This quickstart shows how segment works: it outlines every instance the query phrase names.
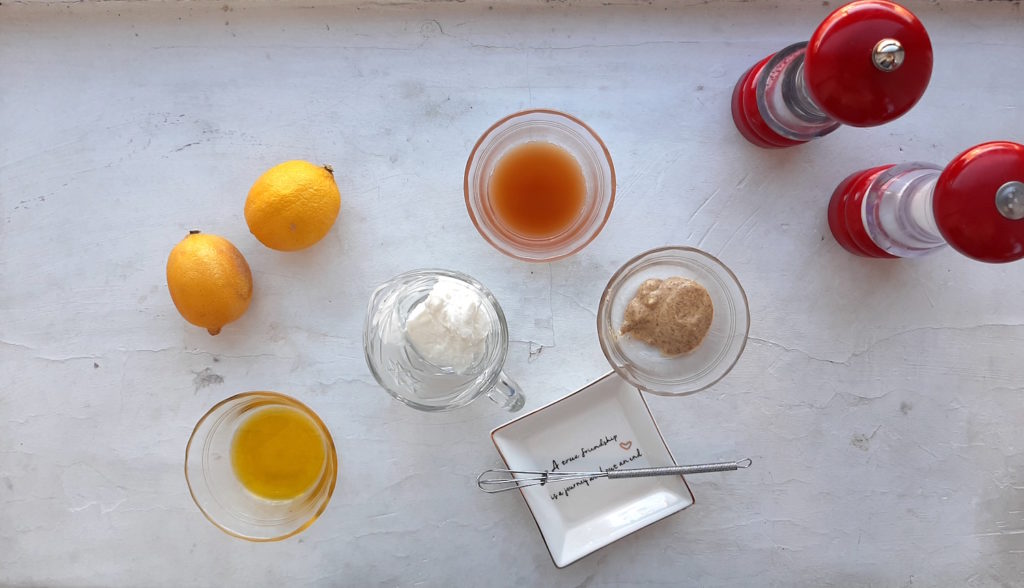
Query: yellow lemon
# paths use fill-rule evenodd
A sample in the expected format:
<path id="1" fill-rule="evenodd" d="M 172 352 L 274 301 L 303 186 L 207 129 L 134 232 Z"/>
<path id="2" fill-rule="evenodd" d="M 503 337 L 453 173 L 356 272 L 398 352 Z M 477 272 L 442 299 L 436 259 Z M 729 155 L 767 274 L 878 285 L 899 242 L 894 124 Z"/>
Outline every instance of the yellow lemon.
<path id="1" fill-rule="evenodd" d="M 340 195 L 330 166 L 320 166 L 304 161 L 288 161 L 266 171 L 250 189 L 244 210 L 245 218 L 251 232 L 261 243 L 273 249 L 284 251 L 293 251 L 306 248 L 320 241 L 334 224 L 340 209 Z"/>
<path id="2" fill-rule="evenodd" d="M 167 263 L 167 282 L 172 300 L 180 314 L 190 323 L 207 329 L 211 335 L 217 335 L 223 326 L 241 317 L 248 307 L 252 296 L 253 286 L 251 271 L 241 252 L 227 240 L 218 236 L 191 231 L 189 235 L 171 250 Z"/>

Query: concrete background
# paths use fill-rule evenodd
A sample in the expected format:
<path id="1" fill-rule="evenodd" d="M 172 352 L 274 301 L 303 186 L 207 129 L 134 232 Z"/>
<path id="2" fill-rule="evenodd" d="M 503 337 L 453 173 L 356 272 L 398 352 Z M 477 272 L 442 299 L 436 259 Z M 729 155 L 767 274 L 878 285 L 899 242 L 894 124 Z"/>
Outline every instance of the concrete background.
<path id="1" fill-rule="evenodd" d="M 287 2 L 3 2 L 0 6 L 0 543 L 0 584 L 49 586 L 394 585 L 1010 586 L 1024 584 L 1024 265 L 984 266 L 947 250 L 919 260 L 865 260 L 844 253 L 828 234 L 824 208 L 835 185 L 851 171 L 886 162 L 920 160 L 944 164 L 963 149 L 988 139 L 1024 140 L 1024 18 L 1019 2 L 912 2 L 932 36 L 936 63 L 930 89 L 910 114 L 882 128 L 844 129 L 804 147 L 769 152 L 746 145 L 731 125 L 728 102 L 734 82 L 754 61 L 809 35 L 831 8 L 828 2 L 345 2 L 316 6 Z M 698 246 L 719 257 L 737 273 L 751 301 L 751 341 L 734 371 L 715 388 L 689 398 L 649 398 L 652 410 L 680 462 L 754 457 L 748 472 L 690 478 L 696 506 L 556 571 L 520 496 L 481 494 L 472 480 L 499 460 L 487 433 L 508 418 L 485 401 L 451 414 L 420 414 L 395 402 L 375 385 L 363 361 L 360 329 L 372 287 L 403 270 L 435 265 L 471 273 L 494 291 L 507 312 L 513 340 L 507 370 L 526 388 L 528 411 L 576 389 L 609 370 L 596 338 L 594 311 L 606 280 L 628 257 L 665 243 Z M 570 111 L 592 125 L 610 147 L 618 174 L 618 196 L 610 223 L 586 251 L 560 263 L 529 265 L 501 256 L 478 237 L 464 209 L 461 179 L 469 149 L 488 124 L 527 106 Z M 342 463 L 339 484 L 326 514 L 304 534 L 280 544 L 250 544 L 224 535 L 205 520 L 189 498 L 182 470 L 185 443 L 197 419 L 217 400 L 250 389 L 291 393 L 318 411 L 332 430 Z M 247 189 L 265 168 L 293 157 L 333 164 L 343 196 L 341 217 L 327 239 L 305 252 L 285 254 L 263 248 L 247 231 L 242 212 Z M 163 267 L 170 249 L 192 228 L 226 236 L 244 252 L 254 272 L 256 294 L 249 312 L 215 338 L 181 320 L 167 294 Z"/>

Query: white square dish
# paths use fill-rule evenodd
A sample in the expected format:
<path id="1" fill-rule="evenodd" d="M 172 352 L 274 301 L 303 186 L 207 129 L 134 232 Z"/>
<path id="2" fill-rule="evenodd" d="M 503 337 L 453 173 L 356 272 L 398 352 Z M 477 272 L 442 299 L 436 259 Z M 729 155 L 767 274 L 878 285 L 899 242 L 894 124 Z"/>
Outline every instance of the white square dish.
<path id="1" fill-rule="evenodd" d="M 576 392 L 494 429 L 491 437 L 508 470 L 591 471 L 676 465 L 640 391 L 612 372 Z M 520 489 L 556 566 L 561 568 L 629 534 L 692 505 L 695 499 L 682 475 L 610 480 L 603 478 L 551 483 Z"/>

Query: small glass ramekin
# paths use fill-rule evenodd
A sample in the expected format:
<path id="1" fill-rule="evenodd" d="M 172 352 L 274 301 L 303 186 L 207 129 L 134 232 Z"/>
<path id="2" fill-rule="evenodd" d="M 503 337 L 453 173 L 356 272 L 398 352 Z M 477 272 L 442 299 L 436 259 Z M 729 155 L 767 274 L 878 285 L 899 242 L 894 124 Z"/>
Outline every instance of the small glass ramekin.
<path id="1" fill-rule="evenodd" d="M 198 422 L 187 444 L 185 460 L 185 476 L 193 500 L 209 521 L 229 535 L 255 542 L 277 541 L 296 535 L 313 524 L 325 510 L 336 485 L 338 466 L 334 442 L 325 424 L 311 409 L 293 398 L 274 392 L 247 392 L 230 397 L 213 406 Z M 297 410 L 307 416 L 320 432 L 325 444 L 325 464 L 318 481 L 302 494 L 290 500 L 270 500 L 256 495 L 246 489 L 235 475 L 231 461 L 231 448 L 237 428 L 256 411 L 271 407 L 283 407 Z"/>
<path id="2" fill-rule="evenodd" d="M 616 191 L 614 169 L 609 151 L 598 135 L 584 123 L 573 116 L 552 110 L 537 109 L 515 113 L 496 122 L 480 138 L 470 154 L 465 171 L 464 190 L 468 212 L 475 226 L 485 240 L 504 254 L 524 261 L 535 262 L 552 261 L 575 254 L 588 245 L 600 232 L 610 216 Z M 559 234 L 543 238 L 530 238 L 519 234 L 504 225 L 490 203 L 489 184 L 496 165 L 510 148 L 529 142 L 548 142 L 566 149 L 580 165 L 586 182 L 586 195 L 583 208 L 572 224 Z"/>
<path id="3" fill-rule="evenodd" d="M 641 390 L 664 396 L 677 396 L 691 394 L 712 386 L 730 371 L 744 350 L 748 335 L 750 319 L 746 295 L 735 275 L 716 258 L 700 250 L 688 247 L 662 247 L 645 252 L 628 261 L 611 278 L 600 300 L 597 316 L 598 337 L 603 352 L 614 370 L 623 378 Z M 709 332 L 700 346 L 690 353 L 667 357 L 658 349 L 621 332 L 626 307 L 644 281 L 653 278 L 664 279 L 676 276 L 694 280 L 707 289 L 714 307 L 714 315 Z"/>

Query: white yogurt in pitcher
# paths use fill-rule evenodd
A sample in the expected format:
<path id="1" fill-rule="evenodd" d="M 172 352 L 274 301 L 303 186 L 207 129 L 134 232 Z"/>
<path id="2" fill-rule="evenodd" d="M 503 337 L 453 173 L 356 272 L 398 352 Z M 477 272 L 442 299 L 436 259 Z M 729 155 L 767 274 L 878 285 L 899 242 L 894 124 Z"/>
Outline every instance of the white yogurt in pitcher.
<path id="1" fill-rule="evenodd" d="M 476 291 L 460 281 L 440 275 L 427 297 L 412 309 L 406 322 L 406 336 L 416 351 L 427 361 L 437 366 L 450 368 L 460 375 L 480 360 L 486 350 L 486 342 L 492 327 L 485 300 Z"/>

